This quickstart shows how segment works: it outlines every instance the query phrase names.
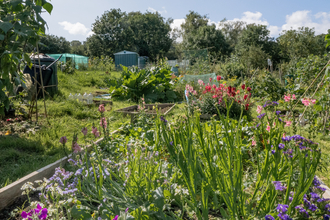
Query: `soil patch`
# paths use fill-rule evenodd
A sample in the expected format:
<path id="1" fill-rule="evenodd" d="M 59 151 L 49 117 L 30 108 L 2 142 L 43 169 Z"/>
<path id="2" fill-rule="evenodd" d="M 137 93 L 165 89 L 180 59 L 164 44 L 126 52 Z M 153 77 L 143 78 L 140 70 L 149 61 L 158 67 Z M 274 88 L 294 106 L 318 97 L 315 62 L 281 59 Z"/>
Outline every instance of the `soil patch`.
<path id="1" fill-rule="evenodd" d="M 16 214 L 13 218 L 10 213 L 16 209 L 22 210 L 20 209 L 22 209 L 26 211 L 29 210 L 28 208 L 30 204 L 29 205 L 28 199 L 26 195 L 22 195 L 24 196 L 17 197 L 13 203 L 0 211 L 0 219 L 6 219 L 17 220 L 22 219 L 20 215 L 20 213 L 16 213 Z M 39 198 L 39 192 L 35 192 L 31 194 L 30 195 L 31 202 L 36 201 L 40 201 Z"/>

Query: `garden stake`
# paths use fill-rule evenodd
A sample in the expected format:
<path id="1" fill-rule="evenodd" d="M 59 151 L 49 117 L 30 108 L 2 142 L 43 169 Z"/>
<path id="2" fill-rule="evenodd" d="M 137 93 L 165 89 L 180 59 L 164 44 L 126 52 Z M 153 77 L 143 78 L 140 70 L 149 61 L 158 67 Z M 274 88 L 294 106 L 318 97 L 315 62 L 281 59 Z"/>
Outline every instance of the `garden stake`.
<path id="1" fill-rule="evenodd" d="M 50 123 L 47 116 L 47 112 L 45 100 L 45 96 L 43 83 L 42 70 L 40 60 L 38 45 L 38 41 L 37 43 L 36 47 L 37 45 L 38 60 L 40 73 L 41 79 L 41 84 L 43 95 L 44 105 L 45 111 L 45 115 L 48 123 L 50 126 Z"/>

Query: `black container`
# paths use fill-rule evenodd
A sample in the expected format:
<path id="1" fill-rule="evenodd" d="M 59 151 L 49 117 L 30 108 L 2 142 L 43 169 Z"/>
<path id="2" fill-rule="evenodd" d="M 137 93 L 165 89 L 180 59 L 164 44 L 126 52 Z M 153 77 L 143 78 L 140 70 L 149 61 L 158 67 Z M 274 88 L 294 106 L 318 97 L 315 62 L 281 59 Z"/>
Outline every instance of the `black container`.
<path id="1" fill-rule="evenodd" d="M 46 87 L 45 89 L 52 97 L 58 90 L 57 67 L 56 62 L 47 69 L 45 70 L 42 70 L 43 86 Z M 42 91 L 39 91 L 39 89 L 41 86 L 40 68 L 38 64 L 39 64 L 38 55 L 35 55 L 30 57 L 33 64 L 34 64 L 31 69 L 27 66 L 24 67 L 23 73 L 29 74 L 31 77 L 32 82 L 34 83 L 34 69 L 35 67 L 38 74 L 37 82 L 38 81 L 39 82 L 38 86 L 39 96 L 37 97 L 42 97 Z M 48 66 L 53 63 L 55 59 L 49 56 L 41 53 L 39 57 L 41 66 Z"/>
<path id="2" fill-rule="evenodd" d="M 15 112 L 16 110 L 12 108 L 8 109 L 8 112 L 5 107 L 5 117 L 15 117 Z"/>

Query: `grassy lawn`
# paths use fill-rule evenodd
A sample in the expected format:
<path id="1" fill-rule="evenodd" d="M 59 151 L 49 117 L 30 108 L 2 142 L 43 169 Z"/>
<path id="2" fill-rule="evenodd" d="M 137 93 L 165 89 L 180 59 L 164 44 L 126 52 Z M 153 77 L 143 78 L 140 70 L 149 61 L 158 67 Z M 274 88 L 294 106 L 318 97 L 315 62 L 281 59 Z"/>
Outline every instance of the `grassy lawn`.
<path id="1" fill-rule="evenodd" d="M 58 72 L 59 92 L 53 99 L 47 98 L 46 102 L 48 117 L 48 123 L 44 115 L 43 99 L 38 100 L 39 117 L 38 124 L 41 129 L 34 134 L 21 133 L 7 136 L 0 136 L 0 188 L 5 186 L 22 177 L 65 156 L 65 154 L 59 142 L 60 137 L 67 136 L 69 144 L 71 142 L 74 134 L 78 134 L 78 143 L 84 145 L 81 129 L 86 126 L 90 131 L 94 122 L 97 126 L 99 122 L 99 116 L 98 107 L 88 107 L 76 102 L 66 101 L 69 94 L 90 92 L 94 93 L 97 91 L 108 92 L 108 90 L 100 90 L 100 87 L 104 88 L 108 85 L 104 82 L 107 78 L 120 76 L 118 72 L 112 72 L 111 76 L 102 72 L 78 71 L 73 75 L 68 75 Z M 114 101 L 112 108 L 106 107 L 105 115 L 110 118 L 111 123 L 110 130 L 114 130 L 120 127 L 121 123 L 127 122 L 131 119 L 113 111 L 133 104 L 126 101 Z M 87 139 L 93 139 L 92 135 L 89 131 Z M 35 121 L 35 114 L 32 119 Z"/>

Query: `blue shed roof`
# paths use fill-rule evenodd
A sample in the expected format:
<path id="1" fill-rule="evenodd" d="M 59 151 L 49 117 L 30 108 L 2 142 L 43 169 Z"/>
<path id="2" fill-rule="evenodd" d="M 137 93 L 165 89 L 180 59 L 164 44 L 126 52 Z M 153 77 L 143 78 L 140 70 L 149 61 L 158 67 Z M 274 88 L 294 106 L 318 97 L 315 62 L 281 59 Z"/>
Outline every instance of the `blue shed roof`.
<path id="1" fill-rule="evenodd" d="M 125 51 L 118 52 L 113 55 L 129 54 L 136 54 L 138 53 L 134 52 L 123 50 Z"/>

